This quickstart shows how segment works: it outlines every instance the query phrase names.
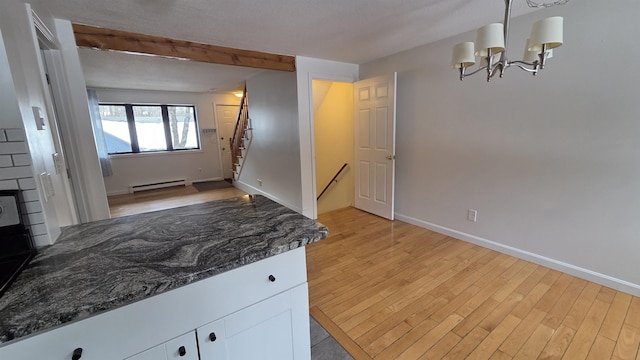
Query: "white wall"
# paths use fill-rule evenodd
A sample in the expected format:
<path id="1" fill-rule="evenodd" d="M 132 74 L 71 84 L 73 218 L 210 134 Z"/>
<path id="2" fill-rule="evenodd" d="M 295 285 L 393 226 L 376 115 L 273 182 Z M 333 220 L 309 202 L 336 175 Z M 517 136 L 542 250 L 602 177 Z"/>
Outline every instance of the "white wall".
<path id="1" fill-rule="evenodd" d="M 217 133 L 202 133 L 202 129 L 212 129 L 216 128 L 214 104 L 228 104 L 235 105 L 239 104 L 239 99 L 231 94 L 219 94 L 153 91 L 98 89 L 97 94 L 100 102 L 117 102 L 159 104 L 192 104 L 196 106 L 196 114 L 199 125 L 201 144 L 201 150 L 159 153 L 115 155 L 111 157 L 113 171 L 113 175 L 104 178 L 106 188 L 109 195 L 128 193 L 128 186 L 180 179 L 187 179 L 187 183 L 210 180 L 223 180 L 220 162 L 218 139 Z"/>
<path id="2" fill-rule="evenodd" d="M 313 219 L 317 219 L 316 186 L 316 179 L 314 173 L 315 164 L 314 155 L 314 137 L 313 120 L 314 116 L 312 92 L 312 79 L 332 80 L 336 81 L 351 82 L 358 80 L 358 65 L 332 61 L 296 56 L 297 92 L 299 115 L 298 119 L 299 129 L 299 139 L 300 147 L 299 151 L 301 164 L 302 204 L 302 214 Z"/>
<path id="3" fill-rule="evenodd" d="M 300 212 L 302 207 L 301 190 L 298 120 L 298 106 L 296 92 L 296 74 L 292 72 L 265 71 L 247 80 L 247 86 L 249 113 L 253 130 L 249 131 L 250 140 L 243 166 L 235 186 L 249 193 L 261 193 L 294 210 Z M 261 186 L 257 179 L 263 180 Z"/>
<path id="4" fill-rule="evenodd" d="M 2 113 L 0 116 L 0 128 L 22 128 L 20 113 L 10 69 L 5 47 L 2 37 L 2 33 L 0 30 L 0 109 L 2 109 Z"/>
<path id="5" fill-rule="evenodd" d="M 510 41 L 512 58 L 519 58 L 531 24 L 537 19 L 558 14 L 565 17 L 565 45 L 557 49 L 547 68 L 535 78 L 515 68 L 509 69 L 504 78 L 487 83 L 480 74 L 460 82 L 449 64 L 451 47 L 458 42 L 474 40 L 474 33 L 469 33 L 361 65 L 361 78 L 398 71 L 396 215 L 398 219 L 408 221 L 563 270 L 638 295 L 640 291 L 640 274 L 637 270 L 637 258 L 640 253 L 640 221 L 640 148 L 637 144 L 640 133 L 640 106 L 636 95 L 640 92 L 640 73 L 625 65 L 626 60 L 640 57 L 638 42 L 640 2 L 629 0 L 611 2 L 583 0 L 541 11 L 514 19 Z M 478 209 L 478 223 L 466 221 L 468 208 Z"/>

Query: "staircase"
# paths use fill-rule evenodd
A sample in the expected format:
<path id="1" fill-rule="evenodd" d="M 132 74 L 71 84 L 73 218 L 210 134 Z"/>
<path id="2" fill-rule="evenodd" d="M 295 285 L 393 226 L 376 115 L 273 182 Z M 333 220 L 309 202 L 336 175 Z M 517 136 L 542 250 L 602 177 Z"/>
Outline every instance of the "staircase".
<path id="1" fill-rule="evenodd" d="M 249 135 L 251 130 L 248 109 L 246 84 L 245 86 L 236 123 L 233 136 L 230 140 L 230 144 L 233 168 L 233 179 L 235 182 L 239 178 L 248 146 L 251 140 Z"/>

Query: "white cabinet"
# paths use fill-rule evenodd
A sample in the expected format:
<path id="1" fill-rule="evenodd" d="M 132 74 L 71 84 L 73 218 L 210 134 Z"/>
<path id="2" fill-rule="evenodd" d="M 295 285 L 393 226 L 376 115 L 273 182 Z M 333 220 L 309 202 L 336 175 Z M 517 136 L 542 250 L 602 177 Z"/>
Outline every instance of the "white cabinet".
<path id="1" fill-rule="evenodd" d="M 309 320 L 308 315 L 308 286 L 306 280 L 306 261 L 304 248 L 298 248 L 287 252 L 261 260 L 119 308 L 6 344 L 0 344 L 0 359 L 41 360 L 70 360 L 75 348 L 83 348 L 82 360 L 115 360 L 119 359 L 136 360 L 198 360 L 197 335 L 203 360 L 218 359 L 285 359 L 310 360 Z M 207 336 L 214 331 L 217 338 L 225 341 L 207 341 Z M 185 346 L 185 356 L 180 356 L 180 346 Z M 215 350 L 217 344 L 222 344 L 221 350 Z"/>
<path id="2" fill-rule="evenodd" d="M 251 359 L 280 360 L 309 359 L 310 355 L 308 310 L 306 306 L 307 302 L 307 288 L 305 283 L 286 292 L 282 293 L 232 314 L 222 319 L 203 326 L 197 329 L 201 360 L 216 360 L 220 359 L 235 360 Z M 304 303 L 304 307 L 297 304 Z"/>
<path id="3" fill-rule="evenodd" d="M 195 334 L 194 331 L 186 334 L 149 349 L 141 353 L 125 359 L 126 360 L 172 360 L 176 359 L 187 360 L 199 360 L 198 351 Z"/>
<path id="4" fill-rule="evenodd" d="M 128 358 L 125 360 L 166 360 L 167 358 L 166 354 L 167 354 L 164 343 L 160 345 Z"/>

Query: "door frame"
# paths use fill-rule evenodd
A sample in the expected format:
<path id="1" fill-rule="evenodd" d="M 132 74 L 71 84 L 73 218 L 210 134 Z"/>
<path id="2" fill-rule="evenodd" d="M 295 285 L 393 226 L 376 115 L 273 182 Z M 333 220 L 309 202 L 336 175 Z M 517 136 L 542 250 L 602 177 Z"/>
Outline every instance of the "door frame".
<path id="1" fill-rule="evenodd" d="M 241 104 L 219 103 L 213 101 L 213 111 L 215 122 L 216 128 L 216 132 L 215 134 L 218 147 L 218 152 L 220 172 L 223 179 L 225 179 L 224 162 L 223 163 L 222 152 L 219 129 L 221 130 L 220 121 L 217 115 L 217 105 L 224 106 L 234 106 L 239 108 Z M 232 167 L 233 165 L 233 158 L 232 160 Z M 232 173 L 232 179 L 233 177 L 233 171 Z M 237 123 L 237 117 L 236 120 Z"/>
<path id="2" fill-rule="evenodd" d="M 308 110 L 309 118 L 309 125 L 310 135 L 307 143 L 305 138 L 301 136 L 300 140 L 301 146 L 308 146 L 310 151 L 310 159 L 305 163 L 301 152 L 301 171 L 306 172 L 310 178 L 310 182 L 302 182 L 303 200 L 303 215 L 317 220 L 317 194 L 315 152 L 315 117 L 313 105 L 313 80 L 322 80 L 335 82 L 352 83 L 358 80 L 351 77 L 338 75 L 315 73 L 308 73 L 308 96 L 309 106 Z M 311 194 L 309 211 L 305 212 L 306 207 L 304 203 L 305 199 L 304 195 L 305 191 Z"/>

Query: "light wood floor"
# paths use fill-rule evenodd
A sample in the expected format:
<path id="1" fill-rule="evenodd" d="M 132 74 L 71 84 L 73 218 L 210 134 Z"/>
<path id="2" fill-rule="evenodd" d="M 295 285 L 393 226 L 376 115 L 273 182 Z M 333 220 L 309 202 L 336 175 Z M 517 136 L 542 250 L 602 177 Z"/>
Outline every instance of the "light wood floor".
<path id="1" fill-rule="evenodd" d="M 638 352 L 640 341 L 640 299 L 575 277 L 398 221 L 393 222 L 350 208 L 321 215 L 319 221 L 328 226 L 330 235 L 326 240 L 307 246 L 307 255 L 311 314 L 357 359 L 640 359 Z"/>
<path id="2" fill-rule="evenodd" d="M 159 210 L 223 199 L 246 195 L 246 193 L 234 187 L 202 192 L 198 192 L 192 185 L 163 189 L 143 191 L 132 194 L 109 196 L 108 201 L 112 218 Z"/>

